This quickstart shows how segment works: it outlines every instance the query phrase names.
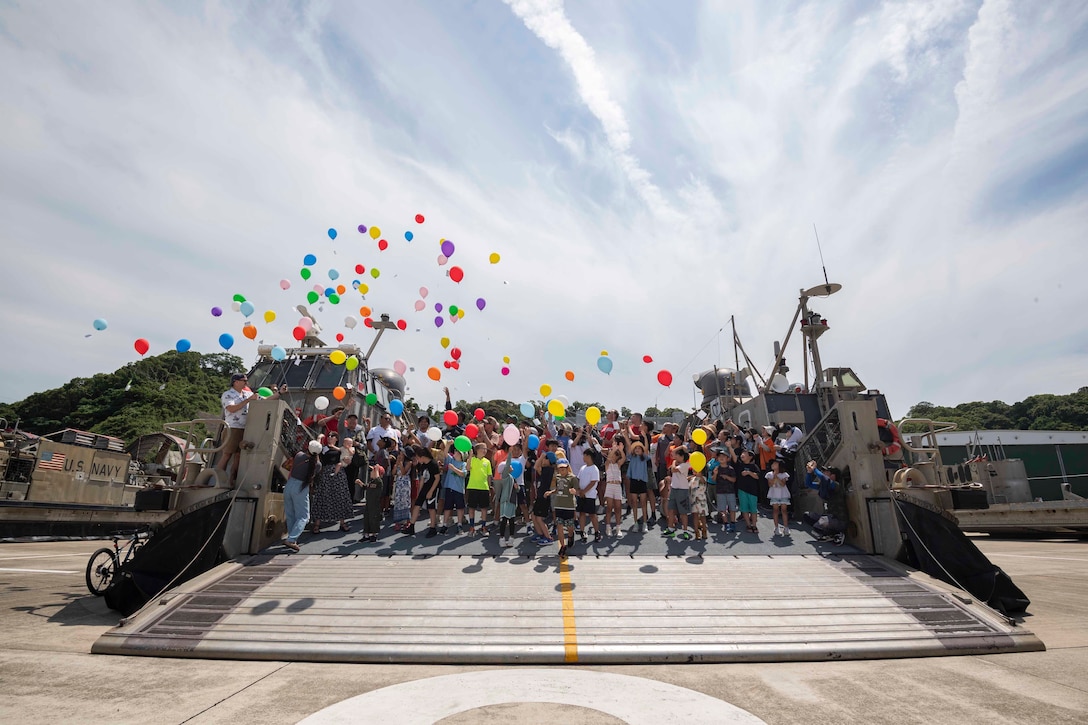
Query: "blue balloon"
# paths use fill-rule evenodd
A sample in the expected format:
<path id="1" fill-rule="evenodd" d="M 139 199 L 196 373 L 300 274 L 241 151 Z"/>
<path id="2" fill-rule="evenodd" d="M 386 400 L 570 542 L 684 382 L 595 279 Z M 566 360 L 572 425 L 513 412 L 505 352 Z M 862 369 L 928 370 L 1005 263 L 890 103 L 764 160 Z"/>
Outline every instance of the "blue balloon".
<path id="1" fill-rule="evenodd" d="M 286 357 L 286 351 L 280 346 L 277 345 L 272 348 L 270 354 L 273 360 L 278 361 L 283 361 Z"/>
<path id="2" fill-rule="evenodd" d="M 108 325 L 107 320 L 100 318 L 93 320 L 93 326 L 95 330 L 100 331 L 107 329 Z"/>
<path id="3" fill-rule="evenodd" d="M 303 262 L 305 266 L 311 266 L 316 264 L 317 259 L 314 254 L 307 254 L 304 258 Z"/>
<path id="4" fill-rule="evenodd" d="M 248 301 L 240 303 L 240 311 L 244 316 L 248 317 L 252 315 L 255 310 L 254 306 L 249 302 Z"/>
<path id="5" fill-rule="evenodd" d="M 515 460 L 510 463 L 511 472 L 512 476 L 516 479 L 521 477 L 524 471 L 524 467 L 523 463 L 519 460 Z"/>
<path id="6" fill-rule="evenodd" d="M 404 411 L 404 406 L 402 401 L 398 399 L 392 399 L 389 404 L 389 411 L 393 416 L 398 417 L 402 415 Z"/>
<path id="7" fill-rule="evenodd" d="M 406 231 L 404 236 L 406 240 L 410 242 L 413 240 L 414 236 L 412 232 L 410 231 Z"/>
<path id="8" fill-rule="evenodd" d="M 600 371 L 606 374 L 610 374 L 613 368 L 613 362 L 608 356 L 600 356 L 597 361 L 597 366 Z"/>
<path id="9" fill-rule="evenodd" d="M 527 445 L 528 449 L 534 451 L 538 448 L 540 441 L 538 436 L 534 434 L 530 434 L 527 439 Z"/>
<path id="10" fill-rule="evenodd" d="M 176 348 L 177 352 L 182 353 L 189 351 L 191 348 L 191 342 L 187 339 L 182 338 L 178 340 L 176 344 Z"/>
<path id="11" fill-rule="evenodd" d="M 227 333 L 222 333 L 219 338 L 219 343 L 224 350 L 229 350 L 233 346 L 234 342 L 233 336 Z"/>
<path id="12" fill-rule="evenodd" d="M 334 228 L 330 228 L 328 231 L 328 235 L 330 239 L 335 239 L 337 236 L 337 232 Z"/>
<path id="13" fill-rule="evenodd" d="M 335 289 L 331 287 L 327 288 L 326 288 L 324 292 L 324 296 L 329 297 L 330 297 L 337 294 Z"/>
<path id="14" fill-rule="evenodd" d="M 338 271 L 334 269 L 330 269 L 328 273 L 329 280 L 334 280 L 338 279 L 340 275 Z"/>
<path id="15" fill-rule="evenodd" d="M 527 402 L 520 404 L 519 409 L 520 412 L 524 417 L 532 419 L 535 415 L 535 407 L 530 403 Z"/>

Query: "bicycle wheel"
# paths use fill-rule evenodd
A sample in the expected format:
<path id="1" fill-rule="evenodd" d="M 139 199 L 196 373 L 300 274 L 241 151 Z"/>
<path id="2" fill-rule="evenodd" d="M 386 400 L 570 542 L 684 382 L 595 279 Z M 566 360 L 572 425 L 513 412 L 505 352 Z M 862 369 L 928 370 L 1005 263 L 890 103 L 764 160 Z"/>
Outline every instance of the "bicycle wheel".
<path id="1" fill-rule="evenodd" d="M 109 548 L 103 548 L 96 551 L 88 562 L 86 570 L 86 584 L 91 593 L 97 596 L 102 596 L 110 584 L 118 567 L 115 552 Z"/>

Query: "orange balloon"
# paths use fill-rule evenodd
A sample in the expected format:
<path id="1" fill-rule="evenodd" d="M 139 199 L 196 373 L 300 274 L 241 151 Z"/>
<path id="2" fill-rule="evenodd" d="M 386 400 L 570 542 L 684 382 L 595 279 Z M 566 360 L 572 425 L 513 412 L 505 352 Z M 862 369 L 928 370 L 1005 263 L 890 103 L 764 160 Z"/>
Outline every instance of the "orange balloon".
<path id="1" fill-rule="evenodd" d="M 252 325 L 247 325 L 243 327 L 242 333 L 245 337 L 252 340 L 256 338 L 257 332 L 256 328 Z"/>
<path id="2" fill-rule="evenodd" d="M 346 395 L 346 391 L 342 386 L 338 386 L 333 389 L 333 397 L 338 400 L 342 400 Z"/>
<path id="3" fill-rule="evenodd" d="M 575 374 L 571 371 L 568 370 L 565 374 L 565 378 L 569 381 L 573 382 L 575 378 Z"/>
<path id="4" fill-rule="evenodd" d="M 346 290 L 345 286 L 341 284 L 336 287 L 336 290 L 339 295 L 341 295 L 345 294 Z"/>
<path id="5" fill-rule="evenodd" d="M 437 367 L 431 367 L 428 371 L 428 377 L 435 381 L 439 381 L 441 377 L 441 374 Z"/>
<path id="6" fill-rule="evenodd" d="M 361 316 L 366 317 L 370 317 L 372 311 L 369 306 L 362 306 L 359 311 Z"/>

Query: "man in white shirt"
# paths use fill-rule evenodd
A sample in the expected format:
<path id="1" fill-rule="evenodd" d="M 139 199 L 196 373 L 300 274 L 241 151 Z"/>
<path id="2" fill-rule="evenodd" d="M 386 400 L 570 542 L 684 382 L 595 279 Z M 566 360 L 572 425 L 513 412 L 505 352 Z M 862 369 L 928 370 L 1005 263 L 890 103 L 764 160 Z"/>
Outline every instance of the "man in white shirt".
<path id="1" fill-rule="evenodd" d="M 577 508 L 581 533 L 581 542 L 586 543 L 586 516 L 589 516 L 595 531 L 595 542 L 601 541 L 602 536 L 597 515 L 597 488 L 600 478 L 599 470 L 593 461 L 593 453 L 587 449 L 583 454 L 583 465 L 578 474 L 579 488 L 577 496 Z"/>
<path id="2" fill-rule="evenodd" d="M 231 387 L 221 395 L 221 399 L 226 427 L 226 433 L 222 443 L 221 462 L 215 467 L 227 474 L 231 463 L 240 457 L 240 451 L 247 420 L 248 406 L 253 400 L 258 399 L 256 393 L 249 389 L 247 375 L 239 373 L 231 376 Z M 271 399 L 279 398 L 279 391 L 273 391 Z M 237 474 L 237 465 L 231 479 L 232 486 Z M 281 390 L 285 390 L 287 386 L 282 386 Z"/>
<path id="3" fill-rule="evenodd" d="M 400 431 L 393 427 L 393 421 L 392 417 L 388 412 L 381 415 L 379 425 L 373 427 L 367 435 L 368 445 L 373 453 L 377 453 L 377 442 L 384 437 L 390 437 L 396 440 L 399 446 L 401 439 Z"/>

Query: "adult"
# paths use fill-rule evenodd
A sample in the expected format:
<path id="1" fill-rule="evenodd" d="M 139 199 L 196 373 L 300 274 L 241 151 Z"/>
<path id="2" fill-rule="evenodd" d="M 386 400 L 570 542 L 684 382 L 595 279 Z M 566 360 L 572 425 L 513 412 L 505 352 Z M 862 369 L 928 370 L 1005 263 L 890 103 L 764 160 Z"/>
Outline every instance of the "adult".
<path id="1" fill-rule="evenodd" d="M 587 424 L 575 430 L 569 444 L 569 459 L 573 475 L 577 476 L 584 464 L 584 453 L 591 446 L 593 442 L 590 431 L 590 426 Z"/>
<path id="2" fill-rule="evenodd" d="M 356 479 L 354 484 L 364 489 L 364 499 L 363 536 L 359 543 L 371 543 L 376 542 L 380 529 L 382 510 L 381 502 L 382 498 L 383 480 L 385 473 L 384 467 L 376 463 L 371 465 L 365 482 L 361 479 Z M 362 449 L 361 445 L 356 448 Z"/>
<path id="3" fill-rule="evenodd" d="M 237 463 L 230 479 L 232 487 L 236 479 L 240 462 L 240 451 L 246 425 L 249 404 L 258 398 L 254 392 L 248 388 L 248 378 L 246 374 L 232 374 L 230 388 L 220 395 L 226 427 L 226 435 L 222 444 L 221 462 L 215 467 L 227 475 L 231 462 Z M 282 386 L 273 392 L 271 399 L 279 398 L 280 392 L 286 392 L 286 386 Z"/>
<path id="4" fill-rule="evenodd" d="M 427 435 L 430 425 L 430 419 L 427 414 L 421 413 L 417 418 L 415 427 L 409 432 L 405 434 L 405 440 L 407 444 L 426 447 L 430 447 L 433 443 Z"/>
<path id="5" fill-rule="evenodd" d="M 763 479 L 758 467 L 754 460 L 751 452 L 743 449 L 739 457 L 739 462 L 736 466 L 737 476 L 738 507 L 749 533 L 758 533 L 757 523 L 758 499 L 760 488 L 760 483 Z"/>
<path id="6" fill-rule="evenodd" d="M 816 489 L 823 504 L 823 512 L 819 514 L 809 512 L 803 513 L 803 520 L 813 528 L 820 540 L 833 540 L 836 545 L 844 544 L 848 518 L 848 512 L 843 487 L 839 480 L 841 474 L 838 469 L 830 468 L 825 472 L 820 470 L 815 461 L 811 460 L 806 465 L 806 475 L 804 483 L 807 488 Z"/>
<path id="7" fill-rule="evenodd" d="M 612 444 L 614 437 L 620 433 L 619 414 L 617 410 L 609 410 L 606 414 L 606 422 L 600 430 L 601 443 L 603 448 L 609 448 Z"/>
<path id="8" fill-rule="evenodd" d="M 310 441 L 306 451 L 300 451 L 293 459 L 290 474 L 284 488 L 284 509 L 287 531 L 285 546 L 293 551 L 298 552 L 300 548 L 297 542 L 303 532 L 310 517 L 310 498 L 309 491 L 321 468 L 321 464 L 318 458 L 322 448 L 318 441 Z"/>
<path id="9" fill-rule="evenodd" d="M 349 412 L 345 410 L 341 412 L 338 422 L 337 433 L 338 431 L 341 440 L 344 441 L 349 437 L 361 442 L 362 438 L 359 434 L 362 432 L 359 429 L 359 419 L 357 414 L 353 412 Z"/>
<path id="10" fill-rule="evenodd" d="M 387 412 L 381 414 L 379 421 L 379 425 L 372 427 L 368 434 L 367 439 L 372 451 L 376 452 L 378 448 L 378 441 L 383 438 L 393 438 L 399 446 L 401 439 L 400 431 L 393 427 L 393 417 Z"/>
<path id="11" fill-rule="evenodd" d="M 339 520 L 339 531 L 349 531 L 347 521 L 352 515 L 352 501 L 347 485 L 347 477 L 341 465 L 341 452 L 338 434 L 334 432 L 326 435 L 326 442 L 320 454 L 322 468 L 318 484 L 312 488 L 313 499 L 311 509 L 312 533 L 319 533 L 321 521 Z"/>

